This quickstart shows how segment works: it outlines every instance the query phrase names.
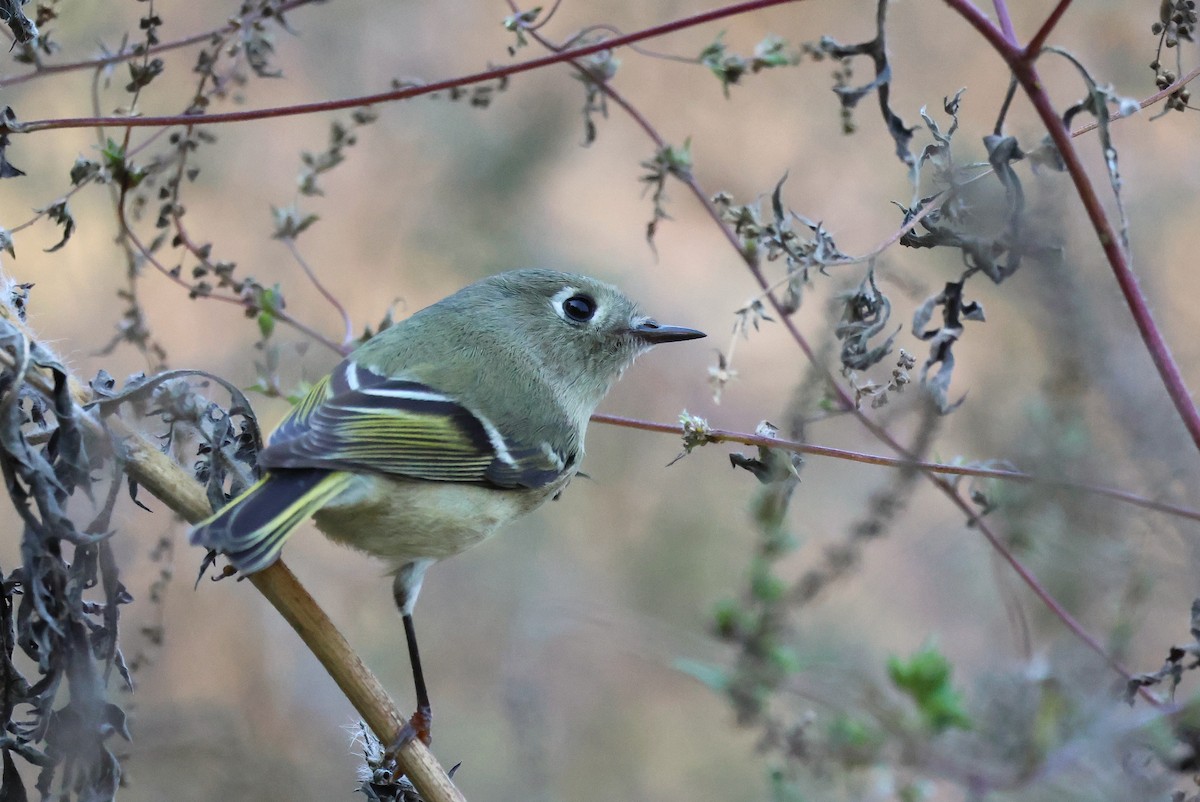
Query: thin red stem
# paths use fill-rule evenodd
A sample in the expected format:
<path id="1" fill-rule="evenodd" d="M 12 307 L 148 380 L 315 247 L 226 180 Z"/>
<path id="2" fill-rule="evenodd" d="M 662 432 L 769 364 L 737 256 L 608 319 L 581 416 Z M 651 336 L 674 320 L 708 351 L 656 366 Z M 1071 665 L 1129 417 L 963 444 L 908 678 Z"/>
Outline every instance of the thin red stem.
<path id="1" fill-rule="evenodd" d="M 704 437 L 709 443 L 728 442 L 767 448 L 775 448 L 806 455 L 831 458 L 891 468 L 912 468 L 940 475 L 982 478 L 1053 487 L 1110 498 L 1120 502 L 1178 517 L 1200 521 L 1200 510 L 1160 501 L 1123 490 L 1052 477 L 1040 476 L 1013 469 L 989 468 L 967 465 L 953 465 L 901 457 L 891 457 L 742 432 L 711 428 Z M 685 432 L 680 424 L 662 423 L 606 414 L 597 413 L 592 416 L 592 421 L 634 429 L 682 436 Z"/>
<path id="2" fill-rule="evenodd" d="M 1030 61 L 1034 60 L 1040 54 L 1047 39 L 1071 4 L 1072 0 L 1059 0 L 1059 2 L 1024 49 L 1024 58 Z"/>
<path id="3" fill-rule="evenodd" d="M 876 464 L 917 466 L 967 517 L 969 523 L 980 531 L 994 551 L 1000 555 L 1041 602 L 1081 641 L 1117 673 L 1127 680 L 1132 678 L 1131 672 L 1107 651 L 1103 645 L 1064 607 L 996 534 L 974 508 L 962 498 L 952 483 L 933 474 L 949 467 L 912 459 L 897 460 L 866 455 L 856 455 L 855 460 Z M 712 430 L 712 437 L 749 444 L 783 448 L 799 452 L 849 458 L 850 452 L 771 438 Z M 682 427 L 596 414 L 593 420 L 647 430 L 672 432 L 682 434 Z M 1017 475 L 1013 472 L 996 472 L 1002 474 L 993 477 L 1023 481 L 1042 481 L 1027 475 Z M 1160 707 L 1164 703 L 1143 687 L 1138 692 L 1151 706 Z M 1121 490 L 1113 498 L 1130 501 Z M 1190 511 L 1189 517 L 1194 517 L 1197 513 Z"/>
<path id="4" fill-rule="evenodd" d="M 164 266 L 137 236 L 133 229 L 129 226 L 125 213 L 124 197 L 118 202 L 118 220 L 122 234 L 129 239 L 136 251 L 159 272 L 175 283 L 193 292 L 194 288 L 185 280 Z M 303 323 L 291 317 L 281 310 L 275 310 L 274 315 L 279 321 L 296 329 L 315 341 L 324 345 L 340 355 L 344 355 L 343 349 L 320 333 Z M 198 297 L 215 300 L 248 308 L 245 300 L 237 296 L 209 293 Z M 186 235 L 182 228 L 177 228 L 181 238 L 186 239 Z M 189 251 L 195 251 L 195 244 L 187 244 Z"/>
<path id="5" fill-rule="evenodd" d="M 1149 304 L 1132 269 L 1120 238 L 1114 230 L 1091 181 L 1071 141 L 1070 133 L 1042 87 L 1036 69 L 1031 65 L 1019 65 L 1014 71 L 1059 151 L 1078 193 L 1141 336 L 1167 391 L 1195 445 L 1200 449 L 1200 415 L 1173 355 L 1153 317 Z"/>
<path id="6" fill-rule="evenodd" d="M 1010 41 L 998 27 L 981 11 L 969 0 L 944 0 L 947 4 L 960 13 L 993 47 L 1007 61 L 1011 63 L 1021 51 L 1015 41 Z"/>
<path id="7" fill-rule="evenodd" d="M 993 7 L 995 8 L 1001 31 L 1010 42 L 1016 43 L 1017 39 L 1016 33 L 1005 0 L 993 0 Z"/>
<path id="8" fill-rule="evenodd" d="M 22 74 L 0 79 L 0 89 L 51 75 L 86 69 L 97 69 L 134 59 L 142 55 L 152 56 L 204 42 L 217 35 L 234 32 L 248 23 L 253 24 L 267 18 L 261 13 L 247 18 L 233 21 L 221 27 L 159 44 L 139 52 L 132 48 L 124 49 L 117 53 L 86 60 L 39 67 Z M 281 13 L 321 0 L 290 0 L 281 4 L 276 10 Z"/>
<path id="9" fill-rule="evenodd" d="M 1139 102 L 1139 108 L 1145 109 L 1172 95 L 1180 89 L 1200 76 L 1200 66 L 1198 66 L 1165 88 Z M 1097 128 L 1101 125 L 1098 120 L 1093 121 L 1071 132 L 1072 139 Z M 1109 114 L 1108 121 L 1112 122 L 1122 118 L 1120 111 L 1116 111 Z"/>
<path id="10" fill-rule="evenodd" d="M 1132 678 L 1131 672 L 1109 653 L 1100 641 L 1089 633 L 1077 619 L 1058 601 L 1040 581 L 1013 553 L 985 523 L 976 510 L 969 505 L 946 480 L 926 474 L 950 498 L 979 530 L 993 548 L 1010 566 L 1044 605 L 1082 642 L 1109 665 L 1111 669 L 1127 680 Z M 1150 705 L 1157 707 L 1162 706 L 1163 702 L 1143 687 L 1138 692 Z"/>
<path id="11" fill-rule="evenodd" d="M 684 174 L 679 176 L 740 256 L 764 292 L 768 302 L 810 363 L 825 371 L 828 385 L 836 396 L 842 408 L 854 414 L 861 424 L 878 439 L 910 461 L 916 461 L 914 456 L 887 431 L 857 408 L 847 393 L 822 364 L 809 344 L 775 296 L 758 262 L 744 252 L 735 232 L 722 220 L 718 211 L 692 175 Z M 1023 564 L 959 494 L 954 485 L 929 472 L 922 473 L 957 506 L 964 511 L 998 554 L 1012 566 L 1022 580 L 1065 626 L 1116 671 L 1127 679 L 1131 676 L 1075 618 L 1064 608 Z M 608 83 L 599 83 L 600 87 L 606 96 L 628 113 L 661 150 L 665 142 L 650 123 Z M 972 6 L 984 24 L 1008 51 L 1014 51 L 1017 45 L 1006 41 L 1003 34 Z M 1149 692 L 1141 694 L 1147 701 L 1155 706 L 1162 704 Z M 564 51 L 558 55 L 573 56 L 573 51 Z"/>
<path id="12" fill-rule="evenodd" d="M 14 127 L 10 133 L 30 133 L 36 131 L 101 126 L 124 127 L 159 127 L 176 125 L 217 124 L 250 121 L 333 111 L 407 99 L 459 87 L 482 83 L 584 57 L 595 53 L 756 10 L 796 2 L 800 0 L 747 0 L 741 3 L 722 7 L 602 41 L 559 52 L 540 58 L 414 87 L 409 87 L 368 95 L 288 106 L 201 115 L 67 118 L 31 121 Z"/>
<path id="13" fill-rule="evenodd" d="M 340 350 L 345 356 L 349 351 L 348 345 L 354 340 L 353 321 L 344 306 L 319 278 L 314 270 L 300 252 L 294 238 L 290 237 L 283 237 L 280 239 L 316 289 L 333 307 L 340 317 L 343 325 L 344 337 Z"/>
<path id="14" fill-rule="evenodd" d="M 960 14 L 987 39 L 1005 60 L 1030 100 L 1059 153 L 1074 185 L 1147 350 L 1166 390 L 1195 446 L 1200 449 L 1200 414 L 1171 351 L 1153 317 L 1147 300 L 1134 273 L 1120 238 L 1114 228 L 1072 142 L 1071 132 L 1067 129 L 1045 90 L 1031 58 L 1033 54 L 1006 39 L 1001 31 L 968 0 L 945 0 L 949 5 Z"/>

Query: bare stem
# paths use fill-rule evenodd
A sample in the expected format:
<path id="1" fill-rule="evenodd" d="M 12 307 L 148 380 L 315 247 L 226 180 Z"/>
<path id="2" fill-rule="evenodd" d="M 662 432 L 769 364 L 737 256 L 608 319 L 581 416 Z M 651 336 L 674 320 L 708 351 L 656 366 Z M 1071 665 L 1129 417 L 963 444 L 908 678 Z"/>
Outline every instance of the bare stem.
<path id="1" fill-rule="evenodd" d="M 1015 43 L 1017 38 L 1008 9 L 1006 0 L 993 0 L 993 7 L 995 8 L 1002 32 L 1008 40 Z"/>
<path id="2" fill-rule="evenodd" d="M 344 331 L 344 338 L 340 350 L 344 355 L 348 350 L 348 346 L 354 339 L 353 323 L 349 314 L 345 307 L 331 291 L 323 284 L 307 261 L 300 252 L 293 237 L 282 237 L 282 242 L 317 290 L 333 307 L 337 312 L 342 320 Z"/>
<path id="3" fill-rule="evenodd" d="M 1140 109 L 1144 109 L 1161 101 L 1172 95 L 1180 89 L 1200 76 L 1200 66 L 1198 66 L 1165 88 L 1139 102 Z M 1099 121 L 1095 120 L 1071 132 L 1072 139 L 1099 127 Z M 1108 121 L 1113 122 L 1123 118 L 1119 111 L 1114 111 L 1109 116 Z"/>
<path id="4" fill-rule="evenodd" d="M 824 373 L 829 387 L 842 409 L 852 414 L 875 437 L 911 463 L 917 462 L 916 457 L 884 428 L 858 409 L 846 391 L 817 357 L 816 353 L 776 297 L 757 259 L 743 250 L 736 234 L 722 219 L 717 209 L 694 176 L 689 173 L 676 176 L 690 191 L 741 258 L 764 293 L 767 301 L 809 362 Z M 961 496 L 954 485 L 929 471 L 922 471 L 923 475 L 964 512 L 997 553 L 1012 566 L 1020 578 L 1063 624 L 1116 671 L 1126 678 L 1131 676 L 1103 647 L 1050 593 L 1033 574 L 1011 551 Z M 666 142 L 644 115 L 607 83 L 597 84 L 606 97 L 624 110 L 655 144 L 659 150 Z M 1016 53 L 1016 44 L 1010 42 L 967 0 L 957 0 L 976 14 L 985 24 L 997 47 Z M 576 51 L 561 50 L 556 54 L 590 79 L 590 73 L 576 61 Z M 535 31 L 532 36 L 551 50 L 557 49 Z M 1149 693 L 1142 696 L 1155 706 L 1162 703 Z M 514 0 L 509 0 L 510 7 L 515 8 Z"/>
<path id="5" fill-rule="evenodd" d="M 1078 194 L 1143 341 L 1164 386 L 1195 446 L 1200 450 L 1200 411 L 1194 402 L 1172 353 L 1151 313 L 1149 304 L 1132 269 L 1129 259 L 1073 144 L 1071 134 L 1046 92 L 1033 61 L 1037 54 L 1011 41 L 968 0 L 945 0 L 949 5 L 966 19 L 992 45 L 1008 64 L 1030 100 L 1059 153 Z"/>
<path id="6" fill-rule="evenodd" d="M 120 229 L 140 255 L 158 271 L 174 283 L 186 289 L 191 293 L 193 289 L 191 285 L 173 271 L 165 267 L 140 239 L 129 225 L 124 211 L 125 205 L 122 197 L 117 204 Z M 344 355 L 342 348 L 314 329 L 292 317 L 282 310 L 274 310 L 273 314 L 279 320 L 339 354 Z M 251 308 L 245 298 L 211 292 L 195 297 L 215 300 L 247 308 Z M 176 227 L 182 242 L 188 242 L 185 231 L 180 227 Z M 197 252 L 195 245 L 191 244 L 188 251 Z"/>
<path id="7" fill-rule="evenodd" d="M 395 744 L 402 731 L 405 719 L 374 676 L 283 563 L 279 562 L 251 577 L 251 581 L 285 617 L 324 666 L 350 702 L 384 744 Z M 77 408 L 78 420 L 101 442 L 110 440 L 118 446 L 123 468 L 130 478 L 188 522 L 197 522 L 212 514 L 205 489 L 152 441 L 114 414 L 101 421 L 95 413 Z M 410 738 L 393 752 L 399 767 L 428 802 L 466 802 L 434 757 L 418 739 Z M 53 401 L 54 383 L 39 370 L 25 372 L 25 383 Z M 91 400 L 91 392 L 73 377 L 67 377 L 71 394 L 80 407 Z M 0 364 L 9 369 L 19 368 L 16 358 L 0 349 Z M 34 341 L 33 332 L 9 315 L 9 323 L 22 329 L 27 342 Z"/>
<path id="8" fill-rule="evenodd" d="M 130 128 L 201 124 L 222 124 L 326 112 L 396 101 L 491 81 L 574 59 L 722 19 L 761 9 L 796 2 L 800 0 L 747 0 L 666 23 L 536 59 L 498 67 L 464 76 L 362 96 L 281 107 L 201 115 L 174 115 L 170 116 L 62 118 L 32 121 L 15 126 L 9 133 L 31 133 L 36 131 L 101 126 Z"/>
<path id="9" fill-rule="evenodd" d="M 250 576 L 250 580 L 294 629 L 363 717 L 367 725 L 385 745 L 396 744 L 406 724 L 378 679 L 366 668 L 337 628 L 282 561 L 277 561 L 266 569 Z M 466 802 L 464 798 L 425 746 L 416 737 L 409 737 L 394 748 L 393 754 L 409 779 L 426 800 L 452 800 Z M 363 700 L 361 707 L 355 700 Z"/>
<path id="10" fill-rule="evenodd" d="M 1057 5 L 1025 48 L 1025 58 L 1031 61 L 1039 55 L 1047 39 L 1071 4 L 1072 0 L 1059 0 Z"/>
<path id="11" fill-rule="evenodd" d="M 721 429 L 710 429 L 705 434 L 704 440 L 713 443 L 728 442 L 767 448 L 776 448 L 796 453 L 900 469 L 916 469 L 939 475 L 988 479 L 1059 488 L 1108 498 L 1135 506 L 1190 520 L 1200 521 L 1200 510 L 1153 499 L 1124 490 L 1054 477 L 1041 476 L 1010 468 L 989 468 L 976 465 L 957 465 L 879 455 L 748 433 Z M 595 413 L 591 419 L 595 422 L 639 430 L 684 436 L 684 430 L 680 424 L 656 422 L 600 413 Z"/>
<path id="12" fill-rule="evenodd" d="M 1040 581 L 1015 555 L 1004 541 L 999 538 L 973 508 L 966 502 L 952 485 L 945 480 L 925 473 L 962 512 L 989 543 L 995 552 L 1001 556 L 1034 594 L 1068 630 L 1104 661 L 1115 672 L 1126 680 L 1132 679 L 1132 673 L 1110 654 L 1101 642 L 1087 630 L 1053 595 Z M 1138 692 L 1148 703 L 1157 708 L 1163 706 L 1163 702 L 1143 687 Z"/>
<path id="13" fill-rule="evenodd" d="M 152 56 L 208 41 L 215 36 L 232 33 L 249 24 L 254 24 L 266 20 L 266 15 L 260 13 L 241 19 L 236 19 L 220 27 L 167 42 L 139 51 L 131 47 L 112 54 L 90 59 L 48 66 L 41 66 L 22 74 L 0 79 L 0 89 L 52 75 L 87 69 L 100 69 L 145 55 Z M 320 0 L 288 0 L 277 7 L 276 12 L 285 12 Z"/>

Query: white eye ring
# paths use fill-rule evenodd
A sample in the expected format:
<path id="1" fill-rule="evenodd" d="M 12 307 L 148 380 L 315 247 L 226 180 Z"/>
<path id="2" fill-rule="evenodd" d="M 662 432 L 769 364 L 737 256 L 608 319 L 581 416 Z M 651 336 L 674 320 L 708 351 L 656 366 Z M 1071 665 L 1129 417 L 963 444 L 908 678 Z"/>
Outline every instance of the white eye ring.
<path id="1" fill-rule="evenodd" d="M 586 322 L 594 317 L 597 307 L 595 301 L 589 296 L 581 294 L 576 294 L 563 301 L 562 305 L 564 314 L 569 318 L 580 323 Z"/>
<path id="2" fill-rule="evenodd" d="M 595 319 L 600 311 L 600 305 L 592 294 L 575 287 L 564 287 L 551 299 L 550 303 L 556 314 L 566 322 L 576 325 L 585 324 Z"/>

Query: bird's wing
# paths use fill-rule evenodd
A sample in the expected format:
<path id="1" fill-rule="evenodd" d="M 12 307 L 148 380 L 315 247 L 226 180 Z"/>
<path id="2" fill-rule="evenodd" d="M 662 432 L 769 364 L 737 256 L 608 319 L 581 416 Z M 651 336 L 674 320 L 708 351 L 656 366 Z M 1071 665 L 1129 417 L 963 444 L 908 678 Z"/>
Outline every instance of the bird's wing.
<path id="1" fill-rule="evenodd" d="M 483 416 L 436 389 L 415 381 L 387 377 L 348 359 L 312 388 L 272 434 L 269 446 L 260 453 L 259 464 L 265 468 L 316 468 L 391 475 L 422 480 L 482 483 L 508 488 L 537 488 L 554 482 L 573 464 L 574 455 L 558 453 L 547 443 L 520 443 L 499 430 Z"/>

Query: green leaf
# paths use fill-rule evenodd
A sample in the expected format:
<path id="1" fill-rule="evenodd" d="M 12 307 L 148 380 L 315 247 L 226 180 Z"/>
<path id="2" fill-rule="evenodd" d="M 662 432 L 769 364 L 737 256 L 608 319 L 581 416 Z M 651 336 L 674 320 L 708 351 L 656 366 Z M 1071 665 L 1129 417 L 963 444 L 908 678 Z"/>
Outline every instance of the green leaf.
<path id="1" fill-rule="evenodd" d="M 798 54 L 786 52 L 786 41 L 781 37 L 774 35 L 768 35 L 755 48 L 754 57 L 751 63 L 752 71 L 757 72 L 763 69 L 797 65 L 800 59 Z"/>
<path id="2" fill-rule="evenodd" d="M 946 657 L 933 645 L 927 645 L 906 661 L 894 656 L 889 658 L 887 664 L 888 675 L 894 685 L 914 701 L 926 727 L 938 734 L 950 728 L 970 729 L 972 724 L 963 707 L 961 694 L 951 686 L 952 666 Z"/>
<path id="3" fill-rule="evenodd" d="M 716 604 L 713 614 L 715 627 L 719 635 L 723 637 L 729 637 L 737 632 L 746 628 L 746 616 L 742 609 L 737 602 L 731 599 L 725 599 Z"/>
<path id="4" fill-rule="evenodd" d="M 770 789 L 770 802 L 808 802 L 808 800 L 794 781 L 790 779 L 781 769 L 772 769 L 769 775 Z"/>
<path id="5" fill-rule="evenodd" d="M 516 46 L 509 48 L 510 54 L 514 53 L 517 48 L 526 46 L 528 42 L 524 34 L 525 29 L 533 24 L 542 11 L 541 5 L 534 8 L 507 16 L 502 22 L 503 27 L 508 31 L 514 33 L 516 38 Z"/>
<path id="6" fill-rule="evenodd" d="M 269 338 L 275 329 L 276 321 L 275 315 L 267 310 L 262 310 L 257 317 L 257 322 L 261 335 L 264 340 Z"/>
<path id="7" fill-rule="evenodd" d="M 275 284 L 272 288 L 262 288 L 259 300 L 260 307 L 265 311 L 276 313 L 282 309 L 284 305 L 281 289 L 279 284 Z"/>
<path id="8" fill-rule="evenodd" d="M 776 643 L 768 652 L 769 661 L 781 672 L 786 675 L 796 674 L 802 670 L 804 663 L 792 647 Z"/>
<path id="9" fill-rule="evenodd" d="M 769 566 L 757 560 L 751 581 L 751 590 L 756 600 L 764 602 L 776 602 L 781 600 L 787 592 L 787 584 L 779 577 L 769 572 Z"/>
<path id="10" fill-rule="evenodd" d="M 721 82 L 724 96 L 729 98 L 729 86 L 740 82 L 741 78 L 749 71 L 750 65 L 745 59 L 735 54 L 728 54 L 723 40 L 724 32 L 721 32 L 713 42 L 702 50 L 699 56 L 700 63 L 707 67 Z"/>
<path id="11" fill-rule="evenodd" d="M 136 187 L 145 177 L 145 170 L 136 167 L 127 161 L 123 146 L 110 138 L 106 142 L 101 152 L 102 160 L 105 167 L 119 186 L 129 189 Z"/>
<path id="12" fill-rule="evenodd" d="M 270 288 L 260 288 L 258 300 L 259 313 L 256 318 L 262 336 L 264 340 L 270 337 L 274 330 L 278 315 L 285 305 L 279 283 Z"/>

